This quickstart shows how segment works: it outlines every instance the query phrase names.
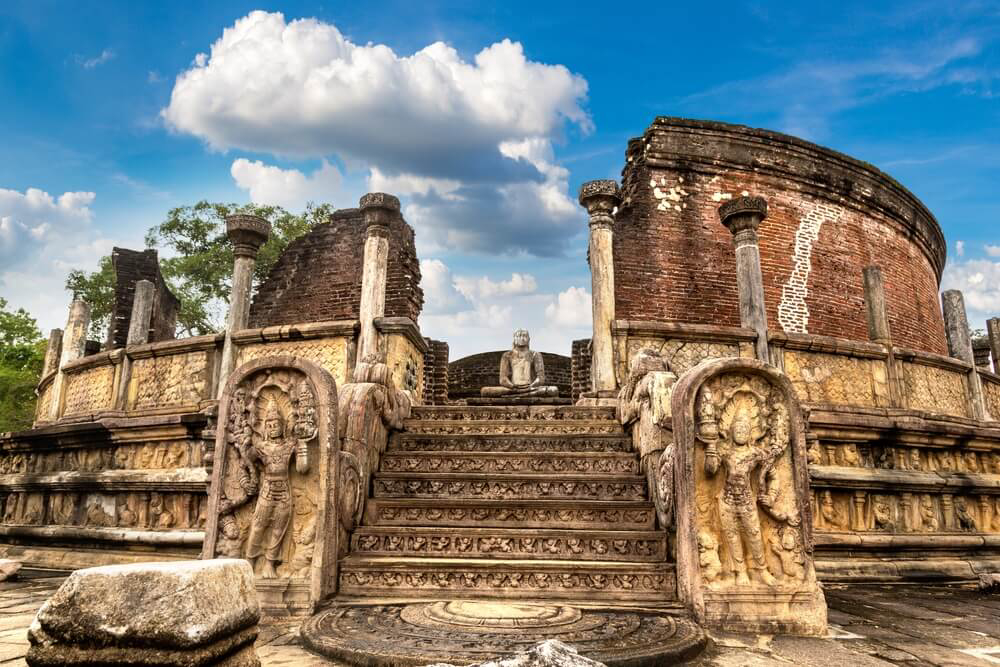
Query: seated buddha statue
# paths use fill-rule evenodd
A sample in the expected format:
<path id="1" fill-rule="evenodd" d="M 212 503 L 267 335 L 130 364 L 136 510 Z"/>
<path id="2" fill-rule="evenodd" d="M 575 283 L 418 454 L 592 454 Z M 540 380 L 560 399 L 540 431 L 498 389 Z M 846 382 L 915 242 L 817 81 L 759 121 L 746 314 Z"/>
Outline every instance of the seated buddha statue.
<path id="1" fill-rule="evenodd" d="M 530 334 L 522 328 L 514 332 L 512 349 L 504 353 L 500 363 L 499 386 L 482 387 L 481 396 L 490 398 L 505 397 L 558 397 L 558 387 L 545 384 L 545 373 L 542 353 L 530 350 Z"/>

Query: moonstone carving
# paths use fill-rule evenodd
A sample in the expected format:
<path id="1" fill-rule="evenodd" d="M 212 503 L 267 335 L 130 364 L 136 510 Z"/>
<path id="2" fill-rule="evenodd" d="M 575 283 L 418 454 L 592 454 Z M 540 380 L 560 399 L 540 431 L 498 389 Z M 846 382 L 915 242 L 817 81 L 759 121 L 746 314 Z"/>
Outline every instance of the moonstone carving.
<path id="1" fill-rule="evenodd" d="M 482 397 L 558 397 L 558 387 L 545 385 L 545 373 L 542 355 L 530 349 L 530 336 L 527 330 L 519 329 L 514 334 L 512 349 L 503 354 L 500 365 L 499 386 L 485 387 L 481 390 Z"/>
<path id="2" fill-rule="evenodd" d="M 812 524 L 803 419 L 791 383 L 779 370 L 756 360 L 731 358 L 705 361 L 681 377 L 673 391 L 671 408 L 676 455 L 677 571 L 680 598 L 689 605 L 698 619 L 708 624 L 749 631 L 819 635 L 826 632 L 826 604 L 815 575 L 812 559 Z"/>

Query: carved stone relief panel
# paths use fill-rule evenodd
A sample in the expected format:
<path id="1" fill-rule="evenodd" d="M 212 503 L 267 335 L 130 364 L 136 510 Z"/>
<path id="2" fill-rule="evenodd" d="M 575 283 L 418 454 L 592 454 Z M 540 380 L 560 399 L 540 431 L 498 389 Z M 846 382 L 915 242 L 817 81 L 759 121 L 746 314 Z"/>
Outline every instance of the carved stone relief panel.
<path id="1" fill-rule="evenodd" d="M 245 363 L 233 373 L 223 393 L 216 444 L 205 544 L 203 557 L 247 558 L 254 566 L 256 576 L 261 578 L 308 581 L 311 603 L 317 603 L 335 582 L 337 530 L 326 530 L 327 516 L 335 520 L 336 474 L 336 388 L 329 374 L 314 364 L 287 355 Z"/>
<path id="2" fill-rule="evenodd" d="M 205 350 L 176 355 L 135 359 L 133 363 L 127 401 L 127 409 L 134 410 L 164 407 L 176 405 L 196 405 L 207 397 L 207 389 L 209 381 L 208 354 Z"/>
<path id="3" fill-rule="evenodd" d="M 803 634 L 823 634 L 826 630 L 826 604 L 816 578 L 812 558 L 812 522 L 803 419 L 790 381 L 774 367 L 750 359 L 722 359 L 705 361 L 681 377 L 671 399 L 677 460 L 675 479 L 677 503 L 677 560 L 679 592 L 698 618 L 710 623 L 760 632 L 776 631 Z"/>
<path id="4" fill-rule="evenodd" d="M 863 359 L 841 355 L 789 350 L 784 351 L 784 370 L 793 384 L 800 400 L 813 403 L 827 403 L 873 407 L 889 405 L 889 389 L 885 362 L 880 360 Z"/>
<path id="5" fill-rule="evenodd" d="M 822 532 L 942 533 L 965 532 L 1000 532 L 999 498 L 984 494 L 959 495 L 888 490 L 875 492 L 820 489 L 814 491 L 813 499 L 814 513 L 814 530 Z"/>
<path id="6" fill-rule="evenodd" d="M 968 417 L 968 400 L 965 374 L 926 365 L 903 362 L 903 379 L 905 390 L 907 407 L 934 413 Z"/>
<path id="7" fill-rule="evenodd" d="M 983 377 L 982 382 L 985 402 L 987 410 L 994 420 L 1000 420 L 1000 383 L 994 381 Z"/>
<path id="8" fill-rule="evenodd" d="M 635 356 L 642 350 L 647 348 L 654 351 L 667 361 L 672 372 L 679 376 L 690 369 L 707 359 L 741 356 L 739 346 L 735 344 L 718 343 L 684 340 L 676 340 L 653 337 L 636 337 L 628 337 L 626 353 L 627 358 L 618 360 L 619 384 L 624 384 L 624 379 L 628 377 L 628 369 Z"/>
<path id="9" fill-rule="evenodd" d="M 49 420 L 51 405 L 53 383 L 49 382 L 39 394 L 36 406 L 35 417 L 35 421 L 45 421 Z"/>
<path id="10" fill-rule="evenodd" d="M 337 383 L 347 382 L 347 340 L 342 337 L 329 337 L 331 338 L 309 339 L 298 341 L 286 341 L 245 345 L 240 348 L 239 357 L 240 363 L 269 358 L 281 355 L 287 355 L 306 360 L 315 364 L 329 373 Z"/>
<path id="11" fill-rule="evenodd" d="M 389 367 L 393 386 L 401 390 L 406 391 L 419 402 L 422 397 L 424 366 L 423 356 L 404 335 L 390 334 L 387 338 L 386 362 Z"/>
<path id="12" fill-rule="evenodd" d="M 114 382 L 115 370 L 114 366 L 100 366 L 73 373 L 67 374 L 65 388 L 64 416 L 83 414 L 111 409 L 114 403 Z"/>

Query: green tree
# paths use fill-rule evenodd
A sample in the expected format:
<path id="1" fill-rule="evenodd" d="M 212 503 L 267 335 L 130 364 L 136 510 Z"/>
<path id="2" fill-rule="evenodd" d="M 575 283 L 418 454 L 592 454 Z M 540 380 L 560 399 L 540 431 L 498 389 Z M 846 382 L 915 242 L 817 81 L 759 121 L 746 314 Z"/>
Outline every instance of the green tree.
<path id="1" fill-rule="evenodd" d="M 161 249 L 160 265 L 162 274 L 181 304 L 178 320 L 178 331 L 185 335 L 199 335 L 220 331 L 223 327 L 227 308 L 233 262 L 232 248 L 226 235 L 224 219 L 231 214 L 241 213 L 258 215 L 268 220 L 272 226 L 271 236 L 261 249 L 257 259 L 254 278 L 255 287 L 264 279 L 288 244 L 328 218 L 333 209 L 330 205 L 308 204 L 303 214 L 293 214 L 278 206 L 224 204 L 202 201 L 193 205 L 175 208 L 169 211 L 165 220 L 148 231 L 145 238 L 147 247 Z M 67 288 L 92 304 L 92 333 L 96 335 L 105 330 L 110 320 L 114 288 L 114 278 L 110 257 L 102 258 L 98 271 L 90 273 L 78 270 L 71 272 L 66 284 Z"/>
<path id="2" fill-rule="evenodd" d="M 0 297 L 0 432 L 21 430 L 30 428 L 33 418 L 36 400 L 35 391 L 44 361 L 45 343 L 34 319 L 23 309 L 12 311 L 8 309 L 8 302 Z"/>

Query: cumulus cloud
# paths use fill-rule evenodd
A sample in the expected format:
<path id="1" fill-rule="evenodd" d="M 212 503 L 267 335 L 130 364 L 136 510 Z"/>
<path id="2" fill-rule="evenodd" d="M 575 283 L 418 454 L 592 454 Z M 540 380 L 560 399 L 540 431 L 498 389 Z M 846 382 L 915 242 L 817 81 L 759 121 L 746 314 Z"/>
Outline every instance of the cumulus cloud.
<path id="1" fill-rule="evenodd" d="M 98 56 L 90 58 L 86 58 L 82 56 L 77 56 L 77 60 L 84 69 L 93 69 L 113 59 L 116 55 L 112 49 L 104 49 Z"/>
<path id="2" fill-rule="evenodd" d="M 553 163 L 551 144 L 570 124 L 587 133 L 593 127 L 584 106 L 587 82 L 564 67 L 530 61 L 519 43 L 504 39 L 481 50 L 468 62 L 453 48 L 438 41 L 410 55 L 399 55 L 383 44 L 352 44 L 335 26 L 313 19 L 286 21 L 282 14 L 254 11 L 227 28 L 206 54 L 198 54 L 190 68 L 178 76 L 163 116 L 170 129 L 202 138 L 215 150 L 239 149 L 296 157 L 338 157 L 369 169 L 372 187 L 412 197 L 405 211 L 423 246 L 500 253 L 560 254 L 569 236 L 581 233 L 580 214 L 568 196 L 567 171 Z"/>
<path id="3" fill-rule="evenodd" d="M 1000 316 L 1000 262 L 992 259 L 970 259 L 970 260 L 948 263 L 942 279 L 942 290 L 957 289 L 963 292 L 970 326 L 974 329 L 984 328 L 986 319 Z"/>
<path id="4" fill-rule="evenodd" d="M 591 327 L 592 319 L 592 302 L 590 293 L 583 287 L 571 287 L 557 295 L 556 299 L 546 307 L 545 312 L 546 318 L 553 324 L 564 327 L 581 329 Z"/>
<path id="5" fill-rule="evenodd" d="M 240 157 L 232 163 L 230 172 L 238 187 L 248 192 L 252 202 L 260 204 L 278 205 L 290 210 L 300 210 L 309 202 L 331 202 L 340 192 L 343 179 L 339 170 L 325 161 L 309 176 L 296 169 L 284 169 L 258 161 L 250 161 Z"/>
<path id="6" fill-rule="evenodd" d="M 961 240 L 957 240 L 955 244 L 956 254 L 959 257 L 963 257 L 965 252 L 965 242 Z"/>
<path id="7" fill-rule="evenodd" d="M 530 274 L 512 273 L 510 280 L 495 282 L 487 276 L 482 276 L 478 278 L 462 277 L 455 278 L 455 289 L 470 300 L 478 300 L 494 298 L 500 296 L 507 296 L 524 295 L 534 293 L 537 288 L 536 279 Z"/>
<path id="8" fill-rule="evenodd" d="M 421 279 L 421 286 L 424 292 L 424 312 L 432 315 L 451 314 L 472 308 L 472 302 L 459 290 L 449 267 L 439 259 L 429 259 L 420 261 Z"/>
<path id="9" fill-rule="evenodd" d="M 69 270 L 75 268 L 96 269 L 98 259 L 110 252 L 114 242 L 96 235 L 91 224 L 93 213 L 90 207 L 96 198 L 94 192 L 66 192 L 56 197 L 38 188 L 28 188 L 24 192 L 0 188 L 0 293 L 15 307 L 23 307 L 36 317 L 43 328 L 60 327 L 65 324 L 68 296 L 64 289 L 65 277 Z"/>
<path id="10" fill-rule="evenodd" d="M 1000 257 L 1000 245 L 985 244 L 984 249 L 986 254 L 991 257 Z"/>

